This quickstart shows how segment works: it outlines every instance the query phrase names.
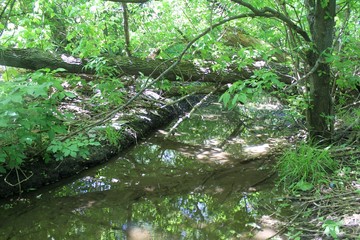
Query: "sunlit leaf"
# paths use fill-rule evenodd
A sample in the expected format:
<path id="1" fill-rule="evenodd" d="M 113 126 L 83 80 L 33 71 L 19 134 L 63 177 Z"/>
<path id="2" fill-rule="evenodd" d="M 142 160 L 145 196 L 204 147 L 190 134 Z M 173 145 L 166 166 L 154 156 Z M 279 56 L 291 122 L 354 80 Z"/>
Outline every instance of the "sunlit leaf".
<path id="1" fill-rule="evenodd" d="M 221 96 L 220 101 L 224 101 L 223 102 L 226 107 L 229 102 L 230 98 L 230 94 L 227 92 L 226 92 Z"/>

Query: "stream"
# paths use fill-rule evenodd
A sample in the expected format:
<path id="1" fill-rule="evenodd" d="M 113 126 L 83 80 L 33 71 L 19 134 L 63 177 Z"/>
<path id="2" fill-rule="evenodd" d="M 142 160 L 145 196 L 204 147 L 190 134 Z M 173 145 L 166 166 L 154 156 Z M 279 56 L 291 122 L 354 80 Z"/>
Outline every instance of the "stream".
<path id="1" fill-rule="evenodd" d="M 17 201 L 1 202 L 0 219 L 0 239 L 126 239 L 130 240 L 141 239 L 263 239 L 277 233 L 276 226 L 281 226 L 281 220 L 276 219 L 275 215 L 288 216 L 286 211 L 273 214 L 279 204 L 273 181 L 273 169 L 277 152 L 281 151 L 281 147 L 291 134 L 291 123 L 275 105 L 267 104 L 234 111 L 223 110 L 219 104 L 215 103 L 201 109 L 189 119 L 184 121 L 168 138 L 165 137 L 171 126 L 158 131 L 148 138 L 105 164 L 81 173 L 75 177 L 27 194 Z"/>

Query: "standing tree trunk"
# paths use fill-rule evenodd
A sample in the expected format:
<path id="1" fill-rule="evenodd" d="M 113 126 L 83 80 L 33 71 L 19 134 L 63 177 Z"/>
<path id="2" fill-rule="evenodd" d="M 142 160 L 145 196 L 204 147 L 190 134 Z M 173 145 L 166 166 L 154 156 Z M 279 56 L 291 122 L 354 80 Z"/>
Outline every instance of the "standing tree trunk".
<path id="1" fill-rule="evenodd" d="M 332 128 L 333 122 L 331 118 L 333 111 L 332 99 L 330 94 L 331 90 L 330 64 L 325 61 L 326 55 L 331 53 L 331 49 L 334 37 L 333 35 L 336 4 L 336 0 L 305 0 L 308 12 L 308 22 L 309 22 L 313 45 L 307 57 L 307 62 L 311 69 L 315 68 L 316 70 L 310 76 L 310 104 L 307 116 L 307 120 L 309 131 L 309 135 L 311 139 L 317 142 L 325 139 L 327 140 L 331 138 Z"/>
<path id="2" fill-rule="evenodd" d="M 128 21 L 128 12 L 127 3 L 125 2 L 122 3 L 123 13 L 123 25 L 124 29 L 125 43 L 125 51 L 127 56 L 130 57 L 131 57 L 130 44 L 129 24 Z"/>

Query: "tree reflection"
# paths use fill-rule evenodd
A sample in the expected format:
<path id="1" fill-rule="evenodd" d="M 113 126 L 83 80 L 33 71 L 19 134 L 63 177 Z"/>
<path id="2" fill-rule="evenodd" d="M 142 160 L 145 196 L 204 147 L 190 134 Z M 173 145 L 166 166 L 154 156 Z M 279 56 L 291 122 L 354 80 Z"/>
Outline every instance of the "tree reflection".
<path id="1" fill-rule="evenodd" d="M 254 160 L 247 163 L 239 161 L 245 140 L 235 136 L 231 140 L 229 136 L 235 131 L 237 113 L 222 114 L 212 113 L 213 109 L 181 124 L 178 136 L 165 139 L 159 134 L 139 145 L 105 166 L 87 173 L 80 178 L 49 193 L 44 193 L 37 198 L 30 198 L 29 202 L 19 203 L 19 207 L 1 211 L 0 226 L 0 239 L 141 239 L 243 239 L 272 211 L 263 207 L 269 204 L 275 206 L 273 196 L 265 191 L 248 193 L 248 189 L 270 175 L 271 171 L 267 166 L 269 159 Z M 225 152 L 222 147 L 226 147 L 230 152 Z M 257 131 L 263 131 L 260 127 Z"/>

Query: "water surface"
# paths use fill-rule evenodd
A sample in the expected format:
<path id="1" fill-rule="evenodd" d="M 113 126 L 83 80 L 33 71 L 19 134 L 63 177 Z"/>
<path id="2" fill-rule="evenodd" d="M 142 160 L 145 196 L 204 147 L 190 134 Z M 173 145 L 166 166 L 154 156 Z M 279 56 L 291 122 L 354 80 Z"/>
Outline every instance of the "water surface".
<path id="1" fill-rule="evenodd" d="M 212 104 L 182 123 L 178 129 L 168 138 L 164 138 L 168 129 L 161 130 L 145 141 L 130 149 L 105 165 L 87 171 L 73 179 L 24 196 L 22 200 L 4 203 L 1 210 L 0 227 L 0 239 L 244 239 L 264 226 L 264 216 L 270 218 L 276 203 L 275 193 L 270 191 L 273 186 L 271 180 L 274 157 L 268 153 L 288 134 L 270 125 L 280 118 L 274 110 L 265 109 L 261 117 L 244 118 L 241 111 L 224 111 L 216 104 Z M 276 122 L 274 126 L 280 125 Z"/>

